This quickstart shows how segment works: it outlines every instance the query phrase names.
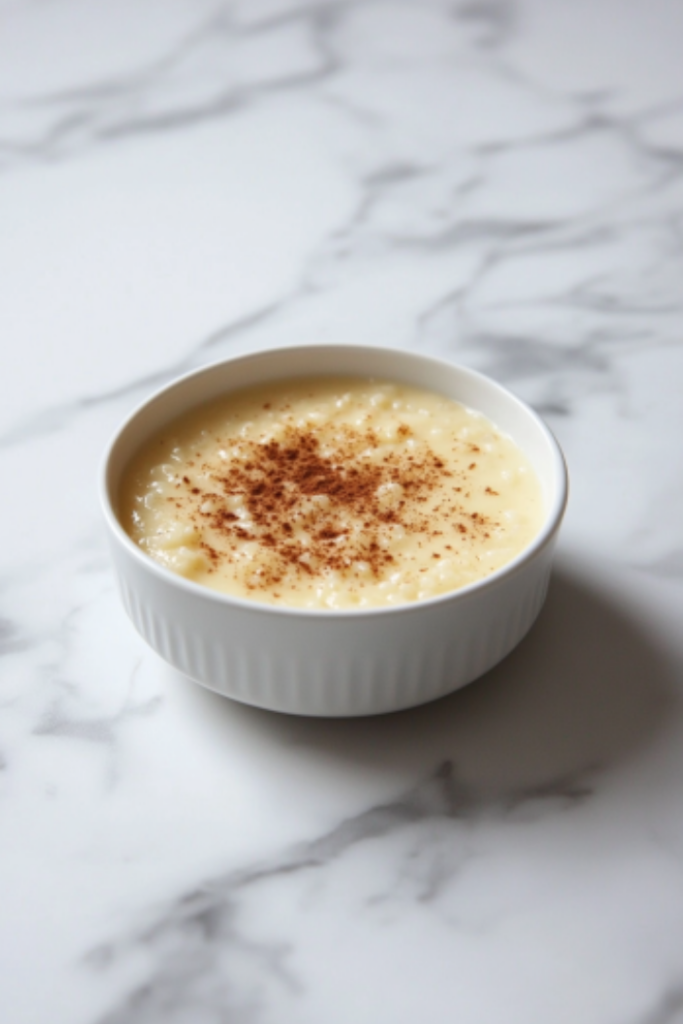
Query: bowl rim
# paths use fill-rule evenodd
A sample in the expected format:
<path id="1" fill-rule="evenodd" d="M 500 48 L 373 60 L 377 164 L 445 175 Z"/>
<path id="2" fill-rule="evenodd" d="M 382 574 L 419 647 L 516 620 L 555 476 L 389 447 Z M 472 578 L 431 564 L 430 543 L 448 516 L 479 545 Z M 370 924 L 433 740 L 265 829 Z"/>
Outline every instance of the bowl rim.
<path id="1" fill-rule="evenodd" d="M 380 616 L 414 613 L 434 606 L 465 600 L 484 590 L 493 590 L 520 572 L 554 540 L 563 519 L 569 497 L 569 477 L 565 457 L 555 435 L 536 411 L 513 392 L 488 375 L 450 360 L 395 347 L 333 343 L 270 347 L 218 360 L 175 377 L 139 402 L 119 425 L 106 446 L 99 469 L 99 498 L 105 521 L 113 537 L 143 570 L 150 573 L 163 583 L 205 600 L 210 600 L 226 607 L 283 618 L 295 617 L 313 621 L 339 619 L 353 621 Z M 299 352 L 313 350 L 320 351 L 374 353 L 412 358 L 417 361 L 455 370 L 492 389 L 525 413 L 548 444 L 552 455 L 557 485 L 548 507 L 542 528 L 530 544 L 509 562 L 488 576 L 456 589 L 426 598 L 378 607 L 331 609 L 276 605 L 253 598 L 244 598 L 216 590 L 172 572 L 144 553 L 125 531 L 114 509 L 109 486 L 110 462 L 121 437 L 145 409 L 168 393 L 197 377 L 207 376 L 229 364 L 233 365 L 285 352 Z M 302 374 L 292 373 L 292 379 Z"/>

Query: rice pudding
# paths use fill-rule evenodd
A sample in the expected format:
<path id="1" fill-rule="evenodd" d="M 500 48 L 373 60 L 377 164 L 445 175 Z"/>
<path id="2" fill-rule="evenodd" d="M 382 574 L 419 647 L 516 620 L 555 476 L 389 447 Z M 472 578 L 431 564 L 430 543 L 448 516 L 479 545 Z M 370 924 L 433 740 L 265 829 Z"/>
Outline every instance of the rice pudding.
<path id="1" fill-rule="evenodd" d="M 540 481 L 522 451 L 484 416 L 441 395 L 398 383 L 370 379 L 326 376 L 292 379 L 238 391 L 187 413 L 145 444 L 127 468 L 119 497 L 119 517 L 128 534 L 149 556 L 176 573 L 226 594 L 290 607 L 344 609 L 389 606 L 433 597 L 482 579 L 514 559 L 538 535 L 545 513 Z"/>

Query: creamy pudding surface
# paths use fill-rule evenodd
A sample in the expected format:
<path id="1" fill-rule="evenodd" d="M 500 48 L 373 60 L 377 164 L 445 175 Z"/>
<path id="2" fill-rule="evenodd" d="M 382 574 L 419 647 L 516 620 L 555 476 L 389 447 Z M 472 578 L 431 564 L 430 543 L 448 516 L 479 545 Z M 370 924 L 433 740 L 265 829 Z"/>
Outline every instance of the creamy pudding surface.
<path id="1" fill-rule="evenodd" d="M 515 558 L 538 534 L 545 514 L 541 484 L 524 454 L 484 416 L 438 394 L 387 381 L 336 376 L 292 379 L 231 393 L 177 419 L 144 446 L 126 470 L 119 499 L 120 520 L 132 539 L 153 559 L 182 576 L 231 595 L 289 607 L 344 609 L 390 606 L 432 597 L 482 579 Z"/>

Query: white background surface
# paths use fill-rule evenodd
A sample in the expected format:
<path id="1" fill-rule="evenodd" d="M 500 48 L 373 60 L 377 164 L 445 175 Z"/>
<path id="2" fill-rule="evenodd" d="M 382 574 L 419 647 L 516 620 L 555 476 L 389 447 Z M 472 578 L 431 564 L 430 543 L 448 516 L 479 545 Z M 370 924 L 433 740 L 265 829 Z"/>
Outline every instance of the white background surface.
<path id="1" fill-rule="evenodd" d="M 0 460 L 3 534 L 0 743 L 0 1003 L 3 1024 L 407 1024 L 420 1020 L 486 1024 L 677 1024 L 683 1021 L 683 547 L 681 526 L 683 407 L 683 6 L 675 0 L 353 3 L 5 0 L 0 5 Z M 549 602 L 535 630 L 509 660 L 468 690 L 417 711 L 369 721 L 320 723 L 252 711 L 203 692 L 167 668 L 138 638 L 121 612 L 108 563 L 95 491 L 100 454 L 122 418 L 155 387 L 188 368 L 258 347 L 315 341 L 372 342 L 436 353 L 489 373 L 541 410 L 566 450 L 573 486 Z"/>

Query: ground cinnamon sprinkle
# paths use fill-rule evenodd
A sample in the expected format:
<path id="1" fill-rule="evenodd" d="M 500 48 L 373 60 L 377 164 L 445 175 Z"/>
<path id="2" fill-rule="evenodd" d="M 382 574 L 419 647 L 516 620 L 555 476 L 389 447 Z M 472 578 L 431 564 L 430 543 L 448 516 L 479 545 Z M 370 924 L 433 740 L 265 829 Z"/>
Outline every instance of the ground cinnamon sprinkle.
<path id="1" fill-rule="evenodd" d="M 329 570 L 345 572 L 359 562 L 377 580 L 395 560 L 385 544 L 386 530 L 393 526 L 410 533 L 432 535 L 440 533 L 419 509 L 425 498 L 451 474 L 440 457 L 423 444 L 418 455 L 390 450 L 377 463 L 367 457 L 381 449 L 379 438 L 372 429 L 355 430 L 348 426 L 336 433 L 334 442 L 317 428 L 287 426 L 281 440 L 259 441 L 229 438 L 224 444 L 239 453 L 240 457 L 221 470 L 206 463 L 201 468 L 211 481 L 211 489 L 189 488 L 189 496 L 195 497 L 189 516 L 207 538 L 204 546 L 215 566 L 222 560 L 218 550 L 228 541 L 253 537 L 268 553 L 251 585 L 271 589 L 287 574 L 304 578 Z M 231 508 L 230 499 L 238 499 L 248 512 L 249 530 Z M 397 431 L 404 439 L 413 433 L 405 423 Z"/>

